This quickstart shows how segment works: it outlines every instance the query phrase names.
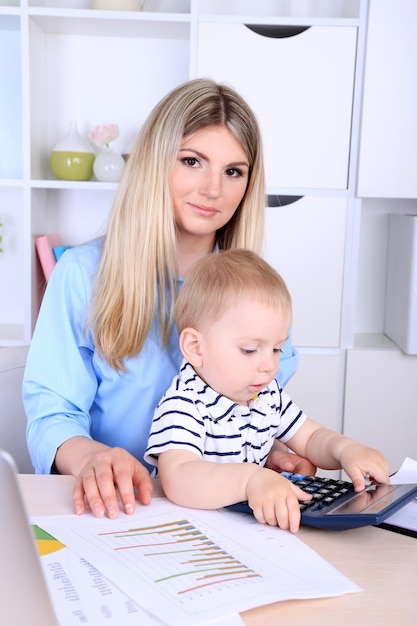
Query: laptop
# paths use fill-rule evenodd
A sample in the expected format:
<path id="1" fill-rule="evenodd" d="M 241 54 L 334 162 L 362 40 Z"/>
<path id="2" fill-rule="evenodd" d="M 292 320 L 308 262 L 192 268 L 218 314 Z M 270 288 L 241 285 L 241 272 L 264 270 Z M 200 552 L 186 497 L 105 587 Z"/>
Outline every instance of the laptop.
<path id="1" fill-rule="evenodd" d="M 0 623 L 16 626 L 57 626 L 58 621 L 55 615 L 37 550 L 34 537 L 17 480 L 17 469 L 14 461 L 10 454 L 0 449 L 0 479 L 2 502 L 0 541 L 0 587 L 1 591 L 0 614 Z"/>

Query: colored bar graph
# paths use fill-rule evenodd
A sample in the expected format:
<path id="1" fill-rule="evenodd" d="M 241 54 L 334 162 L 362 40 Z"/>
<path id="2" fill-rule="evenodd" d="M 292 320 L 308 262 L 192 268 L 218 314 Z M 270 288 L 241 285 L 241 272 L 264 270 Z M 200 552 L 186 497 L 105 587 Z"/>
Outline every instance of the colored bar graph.
<path id="1" fill-rule="evenodd" d="M 147 578 L 160 586 L 172 597 L 195 596 L 197 592 L 200 598 L 202 593 L 215 590 L 219 591 L 223 588 L 250 583 L 261 576 L 209 537 L 207 533 L 201 531 L 188 519 L 176 519 L 157 524 L 135 527 L 113 531 L 97 533 L 97 537 L 126 561 L 139 567 L 142 574 L 146 572 Z"/>

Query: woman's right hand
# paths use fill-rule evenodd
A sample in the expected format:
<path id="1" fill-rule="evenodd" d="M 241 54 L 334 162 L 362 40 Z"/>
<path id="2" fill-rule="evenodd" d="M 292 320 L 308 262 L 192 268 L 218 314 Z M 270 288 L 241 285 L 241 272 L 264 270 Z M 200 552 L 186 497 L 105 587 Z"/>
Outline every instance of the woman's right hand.
<path id="1" fill-rule="evenodd" d="M 112 519 L 117 517 L 120 509 L 118 501 L 121 501 L 123 511 L 127 514 L 133 514 L 136 504 L 135 488 L 139 502 L 145 505 L 150 505 L 153 485 L 148 470 L 138 460 L 125 450 L 117 447 L 113 448 L 108 447 L 83 437 L 74 437 L 66 442 L 58 449 L 56 459 L 56 466 L 61 473 L 70 473 L 76 475 L 76 481 L 73 490 L 73 502 L 74 510 L 77 515 L 84 514 L 86 502 L 96 517 L 102 517 L 106 516 Z M 74 460 L 78 456 L 80 470 L 75 469 Z"/>

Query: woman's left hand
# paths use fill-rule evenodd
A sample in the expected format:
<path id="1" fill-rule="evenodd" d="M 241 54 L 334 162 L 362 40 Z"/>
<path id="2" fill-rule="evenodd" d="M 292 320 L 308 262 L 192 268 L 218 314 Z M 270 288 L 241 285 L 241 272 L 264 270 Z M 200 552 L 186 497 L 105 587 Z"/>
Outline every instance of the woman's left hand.
<path id="1" fill-rule="evenodd" d="M 288 451 L 286 447 L 276 442 L 269 455 L 265 466 L 269 469 L 279 472 L 285 471 L 295 473 L 299 473 L 307 475 L 315 475 L 317 467 L 307 459 L 298 455 Z"/>

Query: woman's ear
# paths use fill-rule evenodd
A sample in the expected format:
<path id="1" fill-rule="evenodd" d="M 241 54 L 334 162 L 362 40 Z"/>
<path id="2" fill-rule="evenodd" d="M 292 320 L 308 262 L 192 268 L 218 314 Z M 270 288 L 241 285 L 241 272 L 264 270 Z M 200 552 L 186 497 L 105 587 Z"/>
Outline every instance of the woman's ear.
<path id="1" fill-rule="evenodd" d="M 203 363 L 201 347 L 201 334 L 195 328 L 187 327 L 180 333 L 180 348 L 183 355 L 188 362 L 195 368 L 201 367 Z"/>

